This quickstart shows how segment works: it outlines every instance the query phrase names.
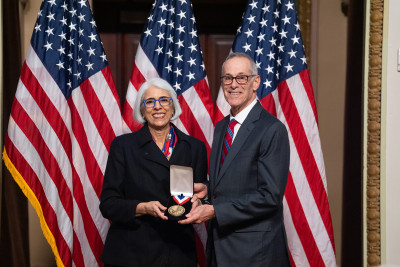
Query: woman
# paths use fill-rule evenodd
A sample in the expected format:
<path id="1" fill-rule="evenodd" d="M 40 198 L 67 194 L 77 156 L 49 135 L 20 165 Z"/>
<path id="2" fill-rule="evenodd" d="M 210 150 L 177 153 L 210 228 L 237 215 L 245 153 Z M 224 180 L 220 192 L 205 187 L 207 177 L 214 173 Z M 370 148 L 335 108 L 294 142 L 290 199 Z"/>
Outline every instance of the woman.
<path id="1" fill-rule="evenodd" d="M 175 92 L 168 82 L 159 78 L 155 78 L 145 82 L 140 88 L 134 106 L 133 113 L 135 120 L 145 125 L 137 132 L 120 136 L 114 139 L 111 145 L 106 169 L 101 197 L 100 209 L 103 216 L 112 222 L 106 240 L 101 260 L 108 266 L 197 266 L 194 231 L 192 225 L 181 225 L 174 221 L 168 220 L 164 213 L 170 195 L 169 178 L 170 165 L 189 166 L 193 168 L 194 190 L 197 194 L 193 198 L 206 196 L 207 159 L 205 145 L 199 140 L 185 134 L 176 127 L 170 121 L 178 118 L 182 112 Z M 197 205 L 197 200 L 193 205 Z"/>

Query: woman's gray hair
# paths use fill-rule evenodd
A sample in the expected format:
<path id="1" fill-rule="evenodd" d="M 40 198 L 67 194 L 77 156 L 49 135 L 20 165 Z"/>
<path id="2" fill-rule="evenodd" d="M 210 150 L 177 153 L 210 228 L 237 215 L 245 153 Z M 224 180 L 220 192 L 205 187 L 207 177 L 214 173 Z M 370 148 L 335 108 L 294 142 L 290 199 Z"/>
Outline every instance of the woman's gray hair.
<path id="1" fill-rule="evenodd" d="M 172 106 L 174 110 L 171 120 L 172 121 L 178 118 L 182 114 L 182 110 L 178 101 L 176 92 L 170 84 L 166 80 L 159 78 L 152 78 L 142 84 L 138 92 L 133 108 L 133 116 L 135 120 L 139 123 L 143 124 L 146 122 L 141 112 L 143 97 L 148 88 L 152 86 L 162 89 L 168 92 L 169 96 L 171 97 L 173 102 Z"/>

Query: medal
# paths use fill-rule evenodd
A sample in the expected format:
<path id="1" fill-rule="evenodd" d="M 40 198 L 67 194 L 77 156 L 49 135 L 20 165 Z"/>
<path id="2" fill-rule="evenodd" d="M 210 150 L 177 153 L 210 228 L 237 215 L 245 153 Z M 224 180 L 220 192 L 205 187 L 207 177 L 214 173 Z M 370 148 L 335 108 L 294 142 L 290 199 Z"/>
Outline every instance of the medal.
<path id="1" fill-rule="evenodd" d="M 192 207 L 191 198 L 193 195 L 193 169 L 189 166 L 170 165 L 170 191 L 171 195 L 168 199 L 168 201 L 166 206 L 167 208 L 164 213 L 167 218 L 172 221 L 176 221 L 185 219 L 185 215 L 190 211 Z"/>
<path id="2" fill-rule="evenodd" d="M 177 205 L 175 205 L 168 208 L 168 213 L 172 215 L 173 216 L 178 217 L 185 213 L 185 208 L 183 206 Z"/>

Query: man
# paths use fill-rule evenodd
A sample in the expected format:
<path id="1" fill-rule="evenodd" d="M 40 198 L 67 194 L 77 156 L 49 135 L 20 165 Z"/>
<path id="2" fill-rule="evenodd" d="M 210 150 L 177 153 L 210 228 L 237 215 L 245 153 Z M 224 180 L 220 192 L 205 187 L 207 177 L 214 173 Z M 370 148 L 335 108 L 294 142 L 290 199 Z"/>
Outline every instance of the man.
<path id="1" fill-rule="evenodd" d="M 194 205 L 193 209 L 181 223 L 199 223 L 210 220 L 208 227 L 209 235 L 207 246 L 207 266 L 268 266 L 277 267 L 290 266 L 285 230 L 283 222 L 283 198 L 288 176 L 289 164 L 289 146 L 288 135 L 285 127 L 282 123 L 263 108 L 255 96 L 260 83 L 260 77 L 257 73 L 257 66 L 250 56 L 243 53 L 231 53 L 223 64 L 221 82 L 225 98 L 231 107 L 230 114 L 216 125 L 210 158 L 209 173 L 209 198 L 211 205 Z M 230 123 L 233 118 L 236 122 Z"/>

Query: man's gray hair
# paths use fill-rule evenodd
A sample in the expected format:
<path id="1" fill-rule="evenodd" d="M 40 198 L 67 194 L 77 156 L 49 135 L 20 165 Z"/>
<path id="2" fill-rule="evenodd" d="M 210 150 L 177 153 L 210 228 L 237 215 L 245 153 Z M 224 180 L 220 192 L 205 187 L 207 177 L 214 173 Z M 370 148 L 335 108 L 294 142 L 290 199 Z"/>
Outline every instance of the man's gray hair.
<path id="1" fill-rule="evenodd" d="M 224 66 L 226 62 L 230 59 L 238 57 L 241 58 L 246 58 L 249 60 L 250 64 L 250 70 L 252 75 L 258 75 L 258 71 L 257 66 L 252 57 L 245 53 L 241 52 L 231 52 L 227 57 L 223 63 L 221 72 L 224 76 Z"/>
<path id="2" fill-rule="evenodd" d="M 178 101 L 176 92 L 170 84 L 166 80 L 159 78 L 152 78 L 142 84 L 137 94 L 136 100 L 135 100 L 133 108 L 133 116 L 135 120 L 139 123 L 143 124 L 146 122 L 142 113 L 142 108 L 146 108 L 142 104 L 145 92 L 152 86 L 162 89 L 168 92 L 169 96 L 171 97 L 173 102 L 172 106 L 174 110 L 171 120 L 172 121 L 178 118 L 182 114 L 182 110 Z"/>

